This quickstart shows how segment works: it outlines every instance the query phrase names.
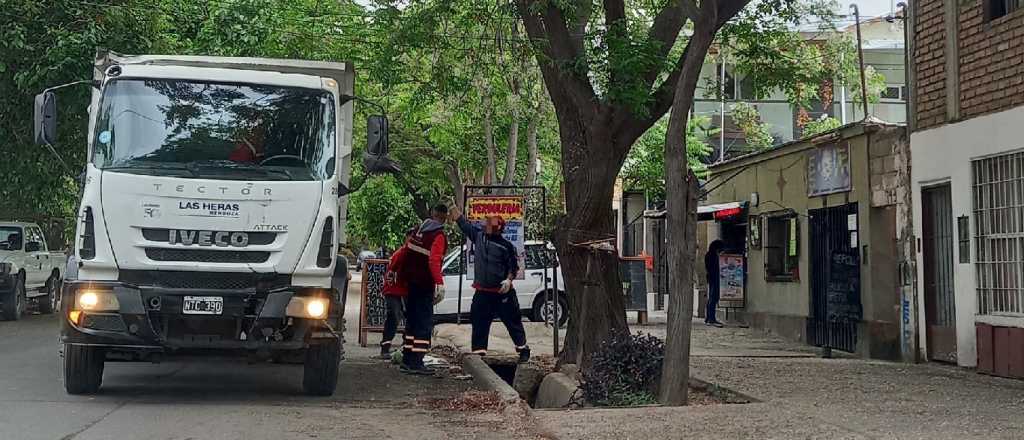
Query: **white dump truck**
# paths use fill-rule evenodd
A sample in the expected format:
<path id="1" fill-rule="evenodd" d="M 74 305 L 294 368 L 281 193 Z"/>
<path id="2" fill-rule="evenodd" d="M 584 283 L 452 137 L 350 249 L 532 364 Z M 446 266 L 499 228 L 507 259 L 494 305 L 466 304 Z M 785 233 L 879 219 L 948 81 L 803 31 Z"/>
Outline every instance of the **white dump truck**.
<path id="1" fill-rule="evenodd" d="M 9 320 L 19 320 L 31 300 L 36 302 L 40 313 L 51 314 L 57 307 L 65 259 L 64 253 L 51 252 L 41 228 L 33 223 L 0 221 L 0 319 Z"/>
<path id="2" fill-rule="evenodd" d="M 337 251 L 344 238 L 353 124 L 354 69 L 350 64 L 291 60 L 181 56 L 130 56 L 98 51 L 93 80 L 81 82 L 93 88 L 89 114 L 88 152 L 73 260 L 77 269 L 63 288 L 62 332 L 65 389 L 72 394 L 92 394 L 100 388 L 105 361 L 157 362 L 170 357 L 237 356 L 250 362 L 289 359 L 304 363 L 303 390 L 312 395 L 333 394 L 343 353 L 344 291 L 339 293 Z M 371 172 L 396 170 L 386 157 L 387 119 L 373 115 L 368 122 L 366 165 Z M 53 146 L 57 111 L 55 90 L 71 84 L 48 89 L 36 97 L 35 137 L 38 143 Z"/>

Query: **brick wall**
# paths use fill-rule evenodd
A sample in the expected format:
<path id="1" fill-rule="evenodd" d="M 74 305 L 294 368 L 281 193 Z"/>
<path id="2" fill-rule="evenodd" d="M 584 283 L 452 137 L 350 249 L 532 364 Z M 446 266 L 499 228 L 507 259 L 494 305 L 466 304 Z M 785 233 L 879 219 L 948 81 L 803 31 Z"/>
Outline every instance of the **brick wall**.
<path id="1" fill-rule="evenodd" d="M 960 85 L 961 118 L 965 119 L 1011 108 L 1024 104 L 1024 10 L 1018 10 L 1008 15 L 986 23 L 982 0 L 974 0 L 969 2 L 961 2 L 959 25 Z"/>
<path id="2" fill-rule="evenodd" d="M 960 119 L 967 119 L 1024 105 L 1024 9 L 990 21 L 985 19 L 984 0 L 959 0 L 958 38 Z M 914 40 L 916 129 L 922 130 L 946 123 L 945 56 L 944 0 L 923 0 L 917 3 Z"/>
<path id="3" fill-rule="evenodd" d="M 914 40 L 912 57 L 914 61 L 914 81 L 915 89 L 913 95 L 915 110 L 915 129 L 921 130 L 945 123 L 945 55 L 944 0 L 921 0 L 909 3 L 914 6 Z"/>

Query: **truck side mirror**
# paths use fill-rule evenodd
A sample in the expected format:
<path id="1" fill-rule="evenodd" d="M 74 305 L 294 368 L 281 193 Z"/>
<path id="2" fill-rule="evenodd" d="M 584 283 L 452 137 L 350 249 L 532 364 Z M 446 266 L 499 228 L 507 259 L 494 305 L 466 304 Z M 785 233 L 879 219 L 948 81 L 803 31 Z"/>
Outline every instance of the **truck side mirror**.
<path id="1" fill-rule="evenodd" d="M 35 96 L 34 113 L 34 135 L 35 143 L 39 145 L 52 145 L 56 140 L 56 126 L 57 122 L 56 99 L 55 94 L 51 91 L 46 91 Z"/>
<path id="2" fill-rule="evenodd" d="M 389 122 L 386 116 L 380 115 L 371 115 L 367 121 L 367 146 L 366 150 L 369 154 L 377 156 L 387 156 L 389 149 Z"/>
<path id="3" fill-rule="evenodd" d="M 401 170 L 397 163 L 387 157 L 389 149 L 389 122 L 385 115 L 373 115 L 368 118 L 367 125 L 367 146 L 363 156 L 363 163 L 364 167 L 369 174 L 399 173 Z"/>

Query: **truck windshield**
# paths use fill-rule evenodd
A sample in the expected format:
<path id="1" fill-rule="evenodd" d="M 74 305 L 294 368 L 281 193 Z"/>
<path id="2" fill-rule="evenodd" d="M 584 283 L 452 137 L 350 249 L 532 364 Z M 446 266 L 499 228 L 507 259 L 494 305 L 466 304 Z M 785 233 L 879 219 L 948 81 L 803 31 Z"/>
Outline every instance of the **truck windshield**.
<path id="1" fill-rule="evenodd" d="M 94 139 L 94 164 L 103 169 L 128 173 L 233 180 L 324 180 L 333 176 L 335 165 L 335 134 L 334 100 L 329 92 L 316 89 L 290 87 L 169 80 L 151 80 L 122 79 L 110 82 L 104 89 Z"/>

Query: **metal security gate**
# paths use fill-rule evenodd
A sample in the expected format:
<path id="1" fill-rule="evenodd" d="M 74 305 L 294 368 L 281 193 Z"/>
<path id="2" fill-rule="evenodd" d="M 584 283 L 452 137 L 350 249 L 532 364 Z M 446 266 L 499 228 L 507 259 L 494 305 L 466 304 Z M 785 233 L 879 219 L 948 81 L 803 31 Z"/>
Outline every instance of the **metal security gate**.
<path id="1" fill-rule="evenodd" d="M 949 362 L 957 362 L 957 354 L 953 277 L 954 262 L 953 255 L 953 222 L 951 204 L 951 190 L 949 185 L 922 189 L 922 246 L 926 334 L 928 359 Z"/>
<path id="2" fill-rule="evenodd" d="M 810 233 L 811 316 L 808 322 L 808 337 L 811 344 L 829 349 L 833 348 L 849 352 L 856 352 L 858 325 L 862 316 L 860 289 L 860 261 L 858 247 L 857 203 L 809 211 Z"/>

